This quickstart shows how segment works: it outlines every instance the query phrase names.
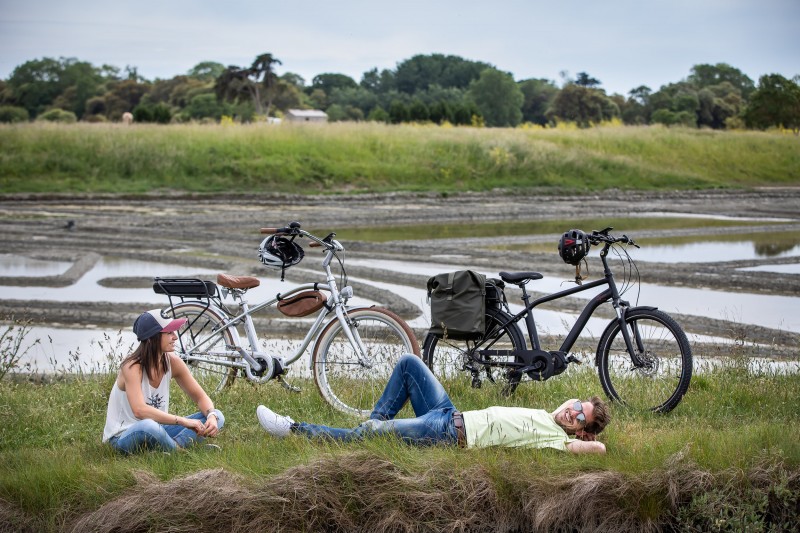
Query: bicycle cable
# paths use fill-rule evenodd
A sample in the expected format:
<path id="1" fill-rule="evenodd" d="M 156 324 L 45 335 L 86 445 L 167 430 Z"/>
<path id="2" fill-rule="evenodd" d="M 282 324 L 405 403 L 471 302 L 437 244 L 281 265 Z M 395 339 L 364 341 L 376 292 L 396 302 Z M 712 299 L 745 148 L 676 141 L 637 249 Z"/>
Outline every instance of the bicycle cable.
<path id="1" fill-rule="evenodd" d="M 341 273 L 339 283 L 340 287 L 343 288 L 347 286 L 348 278 L 344 264 L 344 258 L 340 258 L 338 253 L 334 252 L 333 254 L 340 266 Z M 342 250 L 342 254 L 344 255 L 346 251 Z"/>
<path id="2" fill-rule="evenodd" d="M 637 286 L 637 291 L 635 305 L 638 305 L 641 292 L 641 278 L 639 269 L 635 262 L 628 252 L 627 247 L 615 244 L 612 248 L 612 252 L 619 260 L 623 270 L 621 288 L 619 292 L 622 295 L 629 291 L 634 284 Z M 634 271 L 635 273 L 635 282 L 634 279 Z"/>

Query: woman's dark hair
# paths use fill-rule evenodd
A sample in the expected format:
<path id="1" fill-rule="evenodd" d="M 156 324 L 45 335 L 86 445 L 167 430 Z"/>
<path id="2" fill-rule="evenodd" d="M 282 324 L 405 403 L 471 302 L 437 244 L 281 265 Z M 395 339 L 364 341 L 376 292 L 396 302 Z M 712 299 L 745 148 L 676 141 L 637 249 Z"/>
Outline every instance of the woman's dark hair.
<path id="1" fill-rule="evenodd" d="M 122 363 L 124 365 L 129 362 L 138 363 L 146 374 L 149 379 L 153 379 L 157 373 L 162 375 L 166 373 L 168 369 L 168 362 L 166 354 L 161 351 L 161 334 L 157 334 L 140 342 L 140 344 L 133 353 L 125 358 Z"/>

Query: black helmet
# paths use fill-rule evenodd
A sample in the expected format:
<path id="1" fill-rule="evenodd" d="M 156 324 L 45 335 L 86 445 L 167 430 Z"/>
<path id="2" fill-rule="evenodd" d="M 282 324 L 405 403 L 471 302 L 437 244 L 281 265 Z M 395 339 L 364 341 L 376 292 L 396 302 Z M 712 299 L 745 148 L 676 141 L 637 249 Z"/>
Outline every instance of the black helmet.
<path id="1" fill-rule="evenodd" d="M 564 262 L 575 266 L 579 265 L 580 261 L 588 254 L 590 247 L 590 243 L 588 237 L 582 230 L 576 229 L 571 229 L 563 234 L 559 241 L 558 248 L 559 254 Z"/>
<path id="2" fill-rule="evenodd" d="M 272 235 L 263 240 L 258 250 L 260 259 L 263 264 L 275 270 L 280 270 L 283 278 L 283 274 L 286 268 L 290 267 L 299 263 L 304 258 L 304 250 L 296 243 L 292 240 L 282 236 Z"/>

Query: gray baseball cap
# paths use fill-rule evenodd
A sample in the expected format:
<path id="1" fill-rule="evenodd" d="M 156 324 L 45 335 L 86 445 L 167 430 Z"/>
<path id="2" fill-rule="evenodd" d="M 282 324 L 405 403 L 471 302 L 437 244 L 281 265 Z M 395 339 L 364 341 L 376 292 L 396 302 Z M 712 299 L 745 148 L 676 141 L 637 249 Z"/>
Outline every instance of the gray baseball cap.
<path id="1" fill-rule="evenodd" d="M 186 318 L 175 319 L 162 317 L 160 309 L 154 309 L 141 314 L 134 323 L 133 330 L 139 341 L 143 341 L 159 333 L 176 331 L 187 322 Z"/>

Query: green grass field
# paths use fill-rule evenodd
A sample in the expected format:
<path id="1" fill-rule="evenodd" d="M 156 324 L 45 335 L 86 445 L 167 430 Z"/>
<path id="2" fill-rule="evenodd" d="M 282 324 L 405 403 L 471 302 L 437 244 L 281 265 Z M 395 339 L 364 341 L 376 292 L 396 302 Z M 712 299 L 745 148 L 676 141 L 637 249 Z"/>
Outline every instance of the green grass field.
<path id="1" fill-rule="evenodd" d="M 501 189 L 575 190 L 630 189 L 697 189 L 800 185 L 800 153 L 797 136 L 776 133 L 711 131 L 660 127 L 601 127 L 589 129 L 497 129 L 338 123 L 312 126 L 275 125 L 137 125 L 85 124 L 63 125 L 33 124 L 0 126 L 0 189 L 5 193 L 143 193 L 152 191 L 322 193 L 408 191 L 450 192 Z"/>
<path id="2" fill-rule="evenodd" d="M 751 371 L 734 346 L 722 351 L 731 357 L 723 368 L 694 376 L 687 396 L 674 412 L 663 416 L 614 409 L 614 420 L 602 437 L 608 448 L 607 456 L 580 457 L 548 450 L 416 448 L 386 438 L 347 445 L 270 438 L 259 428 L 254 411 L 259 402 L 300 420 L 348 426 L 359 422 L 328 408 L 311 382 L 301 383 L 304 392 L 292 395 L 273 382 L 257 387 L 240 380 L 214 398 L 227 417 L 226 428 L 217 440 L 222 452 L 199 449 L 171 455 L 152 453 L 127 458 L 116 455 L 100 441 L 115 364 L 102 373 L 59 379 L 46 385 L 0 377 L 0 531 L 333 531 L 598 530 L 607 531 L 795 531 L 800 517 L 800 443 L 798 439 L 800 376 Z M 0 126 L 0 192 L 5 193 L 97 193 L 134 194 L 159 192 L 330 193 L 417 191 L 442 193 L 504 189 L 548 192 L 615 189 L 697 189 L 800 185 L 799 137 L 774 133 L 704 131 L 655 127 L 572 130 L 450 128 L 364 124 L 333 124 L 322 127 L 176 125 L 170 126 L 87 124 L 67 125 Z M 454 383 L 445 384 L 461 411 L 501 404 L 553 408 L 568 397 L 602 394 L 596 372 L 585 365 L 546 382 L 524 384 L 510 400 Z M 189 414 L 193 409 L 179 389 L 173 388 L 172 411 Z M 125 355 L 109 350 L 112 361 Z"/>
<path id="3" fill-rule="evenodd" d="M 199 449 L 168 455 L 159 452 L 126 457 L 116 455 L 100 441 L 113 374 L 85 375 L 44 385 L 11 379 L 0 380 L 0 529 L 39 531 L 83 530 L 90 521 L 97 530 L 319 530 L 337 524 L 344 529 L 375 530 L 386 526 L 387 515 L 399 521 L 392 528 L 456 530 L 460 520 L 472 516 L 464 528 L 508 524 L 509 529 L 526 528 L 536 521 L 544 531 L 566 526 L 580 529 L 605 522 L 604 530 L 672 530 L 783 531 L 800 519 L 800 446 L 795 429 L 800 421 L 796 403 L 800 387 L 800 376 L 748 370 L 745 359 L 734 356 L 722 369 L 694 376 L 689 393 L 675 411 L 664 416 L 613 409 L 614 420 L 601 437 L 608 447 L 607 456 L 575 456 L 561 452 L 500 449 L 417 448 L 387 438 L 345 445 L 306 441 L 298 436 L 283 440 L 268 437 L 256 422 L 255 409 L 260 402 L 297 419 L 349 427 L 359 422 L 326 406 L 311 382 L 300 382 L 304 391 L 290 394 L 275 383 L 255 386 L 240 380 L 214 398 L 227 417 L 225 430 L 217 440 L 222 452 Z M 459 409 L 468 410 L 499 404 L 553 408 L 564 398 L 601 393 L 596 371 L 582 367 L 544 383 L 524 383 L 510 400 L 454 382 L 445 384 Z M 171 412 L 191 413 L 194 407 L 173 383 Z"/>

